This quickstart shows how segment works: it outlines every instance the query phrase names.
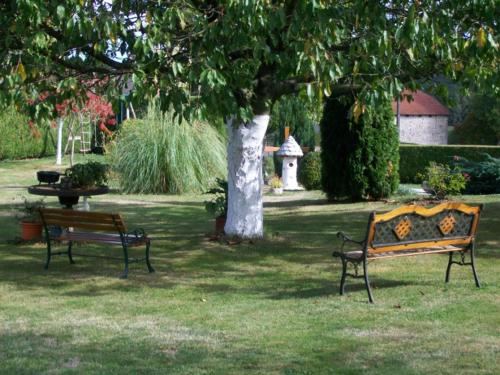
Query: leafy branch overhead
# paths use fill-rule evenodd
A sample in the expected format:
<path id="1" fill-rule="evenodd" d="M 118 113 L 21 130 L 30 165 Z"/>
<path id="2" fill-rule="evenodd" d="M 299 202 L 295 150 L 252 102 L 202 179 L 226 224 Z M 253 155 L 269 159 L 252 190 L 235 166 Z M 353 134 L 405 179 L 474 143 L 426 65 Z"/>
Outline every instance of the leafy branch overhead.
<path id="1" fill-rule="evenodd" d="M 498 75 L 494 75 L 498 60 L 498 33 L 494 33 L 498 20 L 498 9 L 494 0 L 482 0 L 480 7 L 475 0 L 436 1 L 426 0 L 396 0 L 388 2 L 299 0 L 213 1 L 178 0 L 164 1 L 149 0 L 139 1 L 70 0 L 63 2 L 39 0 L 11 1 L 0 3 L 0 21 L 4 26 L 0 31 L 0 102 L 21 102 L 44 91 L 57 91 L 62 98 L 83 92 L 82 84 L 95 83 L 95 90 L 107 90 L 116 99 L 121 98 L 123 88 L 130 79 L 134 84 L 133 96 L 138 99 L 159 94 L 163 107 L 173 106 L 177 113 L 187 116 L 205 114 L 248 116 L 268 112 L 270 104 L 280 96 L 304 88 L 311 98 L 355 92 L 366 105 L 398 95 L 404 87 L 417 88 L 423 79 L 439 74 L 476 83 L 490 77 L 489 84 L 498 85 Z"/>

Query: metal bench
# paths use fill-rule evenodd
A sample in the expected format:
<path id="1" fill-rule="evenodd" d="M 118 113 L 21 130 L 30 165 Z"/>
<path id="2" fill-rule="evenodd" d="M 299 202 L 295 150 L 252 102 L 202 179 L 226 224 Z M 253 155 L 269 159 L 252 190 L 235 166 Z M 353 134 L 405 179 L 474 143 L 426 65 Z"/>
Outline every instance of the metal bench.
<path id="1" fill-rule="evenodd" d="M 465 265 L 471 265 L 476 286 L 480 288 L 480 283 L 476 272 L 474 258 L 474 242 L 482 205 L 474 207 L 458 202 L 447 202 L 428 209 L 424 207 L 415 205 L 409 205 L 401 207 L 386 213 L 378 213 L 372 212 L 369 217 L 367 230 L 364 241 L 356 241 L 341 231 L 336 234 L 343 241 L 340 250 L 332 252 L 333 257 L 339 257 L 342 262 L 342 273 L 340 285 L 340 295 L 344 294 L 346 276 L 357 278 L 364 278 L 369 300 L 373 304 L 373 298 L 368 277 L 368 261 L 390 258 L 425 254 L 448 253 L 449 259 L 446 271 L 445 282 L 449 282 L 450 271 L 452 264 Z M 344 246 L 349 243 L 354 243 L 359 249 L 352 251 L 344 251 Z M 348 263 L 354 267 L 354 274 L 347 272 Z M 361 264 L 363 268 L 363 275 L 358 275 L 358 269 Z M 453 260 L 456 253 L 460 254 L 460 260 Z M 466 253 L 470 254 L 470 261 L 466 262 Z"/>
<path id="2" fill-rule="evenodd" d="M 96 243 L 110 245 L 120 245 L 123 250 L 123 258 L 111 257 L 104 257 L 102 258 L 123 259 L 125 268 L 121 278 L 127 278 L 130 263 L 145 261 L 149 272 L 154 272 L 154 268 L 151 266 L 149 257 L 151 240 L 142 229 L 131 232 L 127 232 L 125 224 L 120 214 L 96 212 L 89 212 L 64 209 L 55 209 L 41 208 L 40 214 L 45 231 L 45 235 L 47 244 L 47 256 L 44 268 L 48 269 L 52 255 L 67 255 L 71 264 L 75 264 L 72 255 L 100 257 L 87 254 L 76 254 L 72 253 L 72 248 L 74 243 Z M 127 249 L 138 246 L 145 246 L 145 258 L 130 258 Z M 67 242 L 68 246 L 67 251 L 53 252 L 52 248 L 54 241 L 59 242 Z"/>

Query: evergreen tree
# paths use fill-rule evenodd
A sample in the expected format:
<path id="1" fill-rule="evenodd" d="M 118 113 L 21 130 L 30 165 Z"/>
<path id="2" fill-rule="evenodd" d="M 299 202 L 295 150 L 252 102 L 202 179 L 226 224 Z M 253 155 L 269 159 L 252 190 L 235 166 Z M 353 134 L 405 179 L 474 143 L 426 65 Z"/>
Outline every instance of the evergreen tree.
<path id="1" fill-rule="evenodd" d="M 320 124 L 321 131 L 322 165 L 322 186 L 329 200 L 344 199 L 356 200 L 373 198 L 378 199 L 387 197 L 396 190 L 399 182 L 398 170 L 399 160 L 398 147 L 399 143 L 393 113 L 389 102 L 380 107 L 369 107 L 362 109 L 354 97 L 348 95 L 328 99 L 325 106 L 323 118 Z"/>
<path id="2" fill-rule="evenodd" d="M 301 147 L 308 147 L 313 151 L 315 146 L 315 138 L 312 109 L 308 108 L 307 98 L 301 98 L 298 96 L 284 96 L 274 104 L 268 130 L 274 134 L 274 145 L 279 146 L 284 142 L 285 127 L 290 127 L 290 133 Z"/>

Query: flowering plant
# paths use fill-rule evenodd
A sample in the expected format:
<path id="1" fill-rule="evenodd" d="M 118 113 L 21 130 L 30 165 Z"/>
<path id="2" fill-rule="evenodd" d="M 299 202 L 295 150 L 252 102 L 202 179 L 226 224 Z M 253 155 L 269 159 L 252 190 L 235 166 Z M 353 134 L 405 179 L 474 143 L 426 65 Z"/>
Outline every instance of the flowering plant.
<path id="1" fill-rule="evenodd" d="M 276 175 L 269 180 L 269 184 L 271 188 L 276 189 L 281 188 L 283 187 L 283 183 L 280 177 Z"/>

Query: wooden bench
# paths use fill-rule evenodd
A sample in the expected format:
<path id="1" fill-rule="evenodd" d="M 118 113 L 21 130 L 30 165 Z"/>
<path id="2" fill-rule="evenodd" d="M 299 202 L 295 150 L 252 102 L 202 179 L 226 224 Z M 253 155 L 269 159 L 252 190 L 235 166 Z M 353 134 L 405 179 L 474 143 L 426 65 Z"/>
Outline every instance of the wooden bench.
<path id="1" fill-rule="evenodd" d="M 450 270 L 452 264 L 471 265 L 476 286 L 480 287 L 474 261 L 474 242 L 482 205 L 473 207 L 457 202 L 447 202 L 428 209 L 424 207 L 415 205 L 409 205 L 398 208 L 386 213 L 378 213 L 372 212 L 369 217 L 367 231 L 363 241 L 355 241 L 341 231 L 336 235 L 343 241 L 340 250 L 332 253 L 333 257 L 339 257 L 342 262 L 342 273 L 340 285 L 340 294 L 344 294 L 346 276 L 357 278 L 364 278 L 369 300 L 373 304 L 373 299 L 368 276 L 368 261 L 390 258 L 426 254 L 449 253 L 448 265 L 446 271 L 445 282 L 449 281 Z M 353 251 L 345 251 L 344 246 L 350 242 L 356 245 L 357 249 Z M 346 272 L 348 264 L 354 267 L 354 274 Z M 358 268 L 361 264 L 363 268 L 363 275 L 358 275 Z M 455 253 L 460 253 L 460 260 L 456 261 L 453 257 Z M 470 262 L 465 262 L 465 256 L 468 252 L 470 256 Z"/>
<path id="2" fill-rule="evenodd" d="M 131 232 L 128 232 L 122 217 L 118 214 L 108 213 L 79 211 L 67 209 L 55 209 L 41 208 L 40 215 L 44 226 L 47 245 L 47 256 L 44 269 L 48 269 L 52 255 L 67 255 L 71 264 L 74 264 L 72 255 L 87 256 L 92 256 L 87 254 L 76 254 L 72 253 L 73 244 L 85 242 L 96 243 L 108 245 L 120 245 L 123 250 L 123 258 L 111 257 L 104 257 L 114 259 L 123 259 L 125 268 L 121 278 L 127 278 L 129 263 L 145 261 L 149 272 L 155 272 L 150 263 L 150 248 L 151 240 L 142 229 Z M 145 258 L 129 258 L 128 249 L 136 246 L 145 246 Z M 52 248 L 54 241 L 59 242 L 67 242 L 68 246 L 66 251 L 53 253 Z"/>

